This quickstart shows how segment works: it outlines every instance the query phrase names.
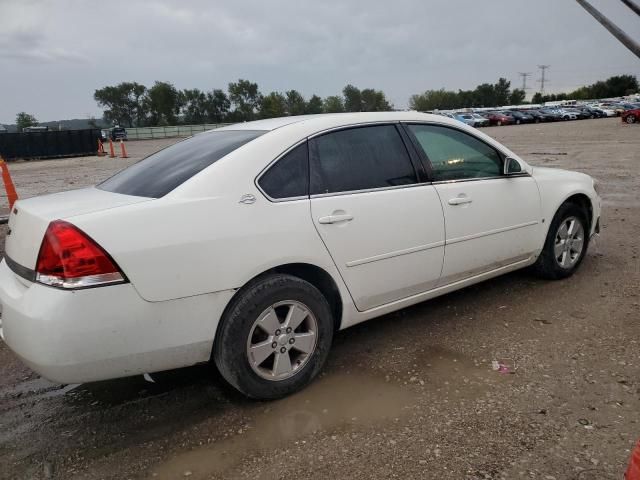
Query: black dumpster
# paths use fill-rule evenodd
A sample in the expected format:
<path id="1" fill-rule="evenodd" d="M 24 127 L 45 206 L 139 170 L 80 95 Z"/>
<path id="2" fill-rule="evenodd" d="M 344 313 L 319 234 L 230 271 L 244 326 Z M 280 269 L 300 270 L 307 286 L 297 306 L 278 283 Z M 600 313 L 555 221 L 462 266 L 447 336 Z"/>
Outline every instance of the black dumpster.
<path id="1" fill-rule="evenodd" d="M 39 131 L 16 133 L 0 133 L 0 154 L 5 160 L 26 159 L 44 159 L 64 157 L 96 155 L 98 145 L 98 139 L 100 139 L 100 129 L 84 129 L 80 130 L 46 131 Z"/>

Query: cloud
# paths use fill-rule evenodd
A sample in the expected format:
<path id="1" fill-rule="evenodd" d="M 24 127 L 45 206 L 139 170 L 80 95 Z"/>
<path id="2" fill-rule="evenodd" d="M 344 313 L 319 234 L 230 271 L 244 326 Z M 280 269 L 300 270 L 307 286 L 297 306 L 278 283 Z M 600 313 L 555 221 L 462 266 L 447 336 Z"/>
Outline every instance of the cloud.
<path id="1" fill-rule="evenodd" d="M 291 0 L 246 0 L 234 2 L 211 0 L 110 0 L 107 4 L 77 0 L 0 0 L 0 62 L 4 67 L 0 76 L 0 92 L 12 92 L 3 96 L 0 121 L 9 122 L 18 110 L 31 112 L 43 120 L 101 114 L 92 97 L 95 89 L 125 81 L 136 81 L 150 86 L 155 79 L 174 83 L 178 88 L 225 89 L 228 83 L 243 77 L 257 82 L 263 92 L 297 89 L 307 96 L 315 93 L 324 96 L 339 93 L 345 84 L 382 89 L 397 107 L 406 106 L 409 95 L 432 88 L 472 88 L 479 83 L 496 81 L 501 75 L 519 84 L 518 72 L 537 72 L 537 64 L 549 64 L 547 89 L 570 88 L 618 73 L 640 73 L 639 61 L 575 3 L 552 0 L 455 0 L 395 0 L 391 2 L 372 0 L 324 0 L 316 3 Z M 639 37 L 638 20 L 621 2 L 591 0 L 632 36 Z"/>

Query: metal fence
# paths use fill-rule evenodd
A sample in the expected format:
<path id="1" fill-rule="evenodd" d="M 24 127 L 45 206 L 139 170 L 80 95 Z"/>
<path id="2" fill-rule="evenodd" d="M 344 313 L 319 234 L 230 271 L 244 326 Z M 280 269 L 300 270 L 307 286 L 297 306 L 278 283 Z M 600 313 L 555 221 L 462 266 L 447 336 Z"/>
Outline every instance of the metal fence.
<path id="1" fill-rule="evenodd" d="M 96 154 L 98 141 L 100 134 L 100 129 L 85 129 L 81 130 L 46 131 L 15 133 L 0 133 L 0 156 L 7 160 L 20 159 L 40 159 L 64 157 L 92 155 Z"/>
<path id="2" fill-rule="evenodd" d="M 128 140 L 151 139 L 167 138 L 176 137 L 187 137 L 194 134 L 221 127 L 229 124 L 223 123 L 218 124 L 185 125 L 173 126 L 149 127 L 126 128 L 127 136 Z"/>

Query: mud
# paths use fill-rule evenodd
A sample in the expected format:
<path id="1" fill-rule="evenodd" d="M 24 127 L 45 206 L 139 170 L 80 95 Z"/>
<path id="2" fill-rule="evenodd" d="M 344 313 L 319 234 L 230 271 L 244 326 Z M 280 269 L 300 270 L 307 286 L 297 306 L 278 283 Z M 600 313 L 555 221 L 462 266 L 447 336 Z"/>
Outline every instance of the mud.
<path id="1" fill-rule="evenodd" d="M 579 272 L 568 281 L 544 282 L 525 272 L 516 272 L 348 329 L 337 334 L 328 364 L 321 377 L 304 392 L 276 402 L 251 402 L 227 388 L 212 368 L 201 366 L 152 375 L 153 383 L 140 377 L 66 386 L 46 382 L 28 369 L 0 342 L 0 478 L 71 479 L 286 478 L 573 479 L 620 479 L 634 442 L 640 437 L 640 239 L 640 126 L 621 124 L 618 118 L 484 129 L 533 164 L 574 169 L 594 175 L 600 182 L 604 201 L 601 236 L 593 243 Z M 161 145 L 148 142 L 128 142 L 131 159 L 76 159 L 10 164 L 19 193 L 27 196 L 92 184 Z M 509 374 L 492 369 L 493 361 L 507 365 Z"/>

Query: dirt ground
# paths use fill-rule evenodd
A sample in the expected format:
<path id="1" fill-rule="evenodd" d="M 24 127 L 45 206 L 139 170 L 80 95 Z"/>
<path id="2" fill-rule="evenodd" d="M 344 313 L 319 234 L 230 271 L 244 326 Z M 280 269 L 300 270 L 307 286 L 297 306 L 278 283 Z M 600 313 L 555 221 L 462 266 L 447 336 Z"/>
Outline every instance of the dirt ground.
<path id="1" fill-rule="evenodd" d="M 534 164 L 584 171 L 600 180 L 604 201 L 601 236 L 593 243 L 579 272 L 568 280 L 556 282 L 542 281 L 525 272 L 513 273 L 360 325 L 339 333 L 323 375 L 305 391 L 276 402 L 249 402 L 226 387 L 211 368 L 197 367 L 153 375 L 154 384 L 140 377 L 70 386 L 49 383 L 22 365 L 0 341 L 0 477 L 21 479 L 278 478 L 572 479 L 588 480 L 621 479 L 633 445 L 640 437 L 640 126 L 622 124 L 617 118 L 551 124 L 499 127 L 484 130 Z M 73 188 L 93 183 L 168 142 L 128 142 L 131 159 L 86 158 L 10 164 L 19 193 L 25 196 Z M 511 374 L 491 370 L 493 360 L 508 364 Z"/>

